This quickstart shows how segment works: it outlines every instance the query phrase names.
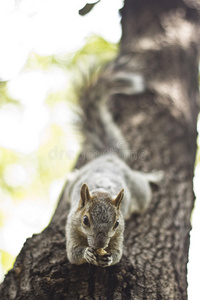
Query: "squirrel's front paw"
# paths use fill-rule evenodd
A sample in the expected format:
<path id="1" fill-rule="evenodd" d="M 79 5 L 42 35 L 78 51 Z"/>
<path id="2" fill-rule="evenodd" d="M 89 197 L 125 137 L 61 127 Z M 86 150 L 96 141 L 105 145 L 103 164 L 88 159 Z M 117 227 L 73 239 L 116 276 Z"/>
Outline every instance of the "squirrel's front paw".
<path id="1" fill-rule="evenodd" d="M 85 249 L 84 257 L 87 262 L 94 265 L 98 265 L 96 255 L 94 254 L 94 250 L 92 248 L 88 247 Z"/>
<path id="2" fill-rule="evenodd" d="M 102 267 L 106 267 L 111 265 L 113 261 L 112 256 L 111 254 L 104 254 L 106 255 L 99 256 L 97 257 L 97 261 L 98 265 Z"/>

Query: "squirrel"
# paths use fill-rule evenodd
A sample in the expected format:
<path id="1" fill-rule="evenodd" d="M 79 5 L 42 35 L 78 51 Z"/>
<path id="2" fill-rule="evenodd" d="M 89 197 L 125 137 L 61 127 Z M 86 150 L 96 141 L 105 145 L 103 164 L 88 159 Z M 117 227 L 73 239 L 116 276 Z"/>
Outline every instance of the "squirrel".
<path id="1" fill-rule="evenodd" d="M 103 78 L 99 78 L 91 85 L 86 87 L 85 91 L 80 98 L 80 105 L 83 111 L 82 124 L 86 136 L 85 149 L 88 149 L 87 145 L 99 151 L 100 155 L 87 163 L 69 180 L 66 191 L 66 196 L 70 203 L 70 209 L 66 225 L 66 246 L 67 256 L 70 263 L 79 265 L 87 263 L 102 267 L 112 266 L 120 261 L 123 251 L 124 221 L 130 217 L 132 213 L 141 213 L 147 208 L 151 200 L 152 194 L 150 183 L 158 184 L 163 176 L 162 171 L 148 173 L 132 170 L 126 162 L 127 154 L 129 150 L 126 142 L 120 130 L 114 122 L 107 106 L 107 102 L 115 93 L 128 94 L 136 94 L 143 91 L 142 78 L 137 74 L 130 74 L 119 72 L 112 75 L 112 68 L 103 73 Z M 112 149 L 116 150 L 110 154 L 103 152 L 103 149 Z M 123 149 L 119 149 L 118 144 L 123 145 Z M 138 88 L 138 78 L 141 81 Z"/>

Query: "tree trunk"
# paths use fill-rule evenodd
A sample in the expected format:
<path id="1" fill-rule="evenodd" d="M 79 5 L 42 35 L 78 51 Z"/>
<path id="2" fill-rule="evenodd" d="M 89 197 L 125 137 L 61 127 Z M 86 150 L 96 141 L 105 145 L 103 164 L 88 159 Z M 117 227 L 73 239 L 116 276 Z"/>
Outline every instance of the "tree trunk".
<path id="1" fill-rule="evenodd" d="M 123 31 L 119 55 L 112 67 L 112 72 L 127 72 L 133 76 L 137 75 L 144 87 L 144 91 L 140 95 L 127 96 L 119 94 L 111 99 L 109 105 L 115 120 L 121 128 L 130 145 L 133 154 L 130 161 L 131 167 L 138 170 L 149 171 L 156 169 L 165 171 L 165 178 L 160 188 L 154 190 L 152 202 L 147 212 L 141 215 L 133 215 L 126 225 L 123 257 L 120 263 L 114 266 L 106 268 L 91 266 L 87 264 L 79 266 L 72 265 L 67 261 L 65 246 L 65 224 L 69 208 L 63 195 L 61 195 L 58 207 L 49 226 L 41 233 L 27 240 L 17 259 L 13 269 L 9 271 L 0 288 L 0 300 L 21 299 L 25 300 L 38 299 L 135 299 L 182 299 L 187 299 L 187 270 L 190 224 L 190 217 L 194 199 L 192 182 L 196 148 L 196 126 L 198 110 L 198 31 L 199 15 L 197 4 L 188 0 L 126 0 L 122 11 L 122 27 Z"/>

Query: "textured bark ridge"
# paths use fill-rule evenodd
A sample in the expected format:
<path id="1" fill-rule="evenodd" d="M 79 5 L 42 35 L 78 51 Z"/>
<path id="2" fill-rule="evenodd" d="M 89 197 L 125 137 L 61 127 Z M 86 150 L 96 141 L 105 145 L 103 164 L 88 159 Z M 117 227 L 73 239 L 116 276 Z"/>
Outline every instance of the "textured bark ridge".
<path id="1" fill-rule="evenodd" d="M 27 240 L 17 259 L 14 267 L 7 275 L 0 288 L 0 300 L 21 299 L 25 300 L 38 299 L 135 299 L 170 299 L 179 300 L 187 299 L 187 269 L 190 223 L 190 216 L 194 201 L 192 181 L 196 147 L 196 125 L 198 110 L 198 57 L 199 15 L 197 2 L 177 0 L 127 0 L 121 12 L 123 32 L 119 56 L 112 66 L 113 74 L 120 71 L 137 77 L 144 90 L 141 94 L 133 96 L 118 95 L 112 98 L 109 104 L 109 108 L 112 112 L 115 120 L 120 126 L 132 149 L 130 164 L 134 169 L 149 171 L 156 169 L 165 171 L 165 178 L 160 188 L 154 188 L 153 199 L 148 211 L 142 215 L 133 215 L 126 225 L 123 257 L 120 263 L 114 266 L 103 269 L 88 265 L 76 266 L 72 265 L 67 261 L 65 249 L 65 233 L 64 229 L 68 212 L 68 208 L 65 197 L 61 196 L 57 209 L 49 226 L 42 233 Z M 80 159 L 78 166 L 84 164 Z"/>

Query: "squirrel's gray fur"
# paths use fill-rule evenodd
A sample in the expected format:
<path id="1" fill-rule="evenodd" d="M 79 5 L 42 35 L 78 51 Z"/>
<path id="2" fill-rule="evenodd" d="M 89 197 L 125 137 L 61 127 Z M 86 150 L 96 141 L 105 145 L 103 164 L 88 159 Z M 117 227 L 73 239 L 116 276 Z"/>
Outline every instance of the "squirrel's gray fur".
<path id="1" fill-rule="evenodd" d="M 94 148 L 100 151 L 111 146 L 115 153 L 111 154 L 103 154 L 89 162 L 79 170 L 69 182 L 66 192 L 66 197 L 70 200 L 71 208 L 68 217 L 66 229 L 66 239 L 67 255 L 70 262 L 75 264 L 90 263 L 99 266 L 106 267 L 118 263 L 122 257 L 123 244 L 124 220 L 130 217 L 133 212 L 143 212 L 148 206 L 151 200 L 152 194 L 150 182 L 157 183 L 161 180 L 162 174 L 161 172 L 147 174 L 133 170 L 118 156 L 119 152 L 118 144 L 122 142 L 124 153 L 128 150 L 127 144 L 124 139 L 119 129 L 114 123 L 106 105 L 109 98 L 118 91 L 125 94 L 132 94 L 140 92 L 134 86 L 134 76 L 130 77 L 126 74 L 119 73 L 119 75 L 111 76 L 107 76 L 108 80 L 106 81 L 105 76 L 97 82 L 86 89 L 86 91 L 80 99 L 80 104 L 83 110 L 83 129 L 86 135 L 86 142 Z M 98 249 L 105 249 L 106 252 L 101 255 L 97 253 Z M 116 86 L 120 79 L 122 83 L 119 90 Z"/>

